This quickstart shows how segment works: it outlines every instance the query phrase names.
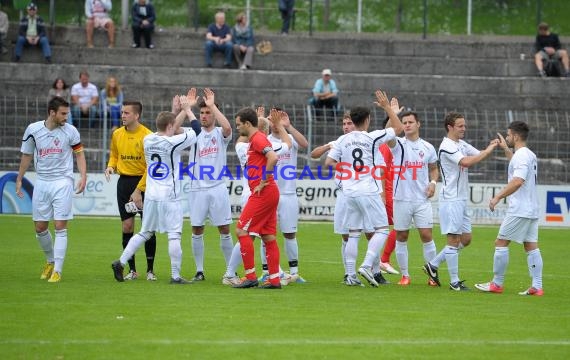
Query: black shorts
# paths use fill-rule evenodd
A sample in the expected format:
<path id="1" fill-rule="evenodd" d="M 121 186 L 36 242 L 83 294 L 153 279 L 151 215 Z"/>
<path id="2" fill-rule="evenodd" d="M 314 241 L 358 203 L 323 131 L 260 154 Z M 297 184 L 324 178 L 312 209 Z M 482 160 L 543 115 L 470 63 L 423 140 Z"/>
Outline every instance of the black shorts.
<path id="1" fill-rule="evenodd" d="M 130 197 L 135 190 L 142 176 L 131 176 L 121 175 L 118 180 L 117 185 L 117 199 L 118 207 L 120 215 L 122 221 L 133 217 L 137 214 L 127 213 L 125 209 L 125 204 L 130 201 Z M 144 193 L 142 193 L 143 201 L 144 199 Z M 141 214 L 141 219 L 142 217 L 142 211 Z"/>

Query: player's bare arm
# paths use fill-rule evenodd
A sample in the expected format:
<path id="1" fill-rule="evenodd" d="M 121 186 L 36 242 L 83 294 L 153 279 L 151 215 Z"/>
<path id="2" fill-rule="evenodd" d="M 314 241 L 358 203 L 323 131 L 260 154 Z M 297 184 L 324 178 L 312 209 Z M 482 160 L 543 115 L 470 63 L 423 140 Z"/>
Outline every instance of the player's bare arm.
<path id="1" fill-rule="evenodd" d="M 293 136 L 294 139 L 298 144 L 300 148 L 305 149 L 308 147 L 308 142 L 304 135 L 303 135 L 292 125 L 289 117 L 287 113 L 285 112 L 284 111 L 284 115 L 282 118 L 282 123 L 286 131 Z"/>
<path id="2" fill-rule="evenodd" d="M 432 198 L 435 193 L 437 182 L 439 178 L 439 169 L 437 165 L 437 163 L 429 163 L 428 165 L 430 182 L 426 190 L 426 194 L 427 198 Z"/>
<path id="3" fill-rule="evenodd" d="M 472 156 L 465 156 L 460 160 L 459 165 L 463 167 L 468 168 L 484 160 L 490 156 L 495 148 L 498 146 L 500 140 L 494 139 L 490 141 L 490 142 L 486 149 L 482 150 L 478 155 Z"/>
<path id="4" fill-rule="evenodd" d="M 508 160 L 509 160 L 512 158 L 513 154 L 508 145 L 504 137 L 499 133 L 497 133 L 498 138 L 499 142 L 499 147 L 501 147 L 503 149 L 504 153 Z"/>
<path id="5" fill-rule="evenodd" d="M 490 200 L 489 205 L 490 211 L 494 211 L 496 205 L 504 198 L 512 194 L 518 190 L 524 183 L 524 179 L 516 177 L 514 177 L 497 195 Z"/>
<path id="6" fill-rule="evenodd" d="M 381 90 L 376 90 L 375 94 L 376 98 L 374 104 L 382 108 L 388 114 L 389 120 L 386 127 L 393 127 L 395 134 L 400 134 L 403 130 L 403 125 L 397 115 L 391 107 L 387 97 L 386 93 Z"/>
<path id="7" fill-rule="evenodd" d="M 322 145 L 312 150 L 311 154 L 310 154 L 312 159 L 318 159 L 324 154 L 329 151 L 333 148 L 334 141 L 332 141 L 324 145 Z"/>
<path id="8" fill-rule="evenodd" d="M 30 164 L 33 159 L 33 155 L 29 154 L 22 154 L 18 173 L 16 181 L 16 193 L 18 197 L 23 198 L 24 194 L 21 190 L 22 186 L 22 180 Z"/>
<path id="9" fill-rule="evenodd" d="M 400 107 L 399 102 L 399 100 L 395 97 L 393 97 L 390 101 L 390 106 L 393 111 L 397 114 L 401 112 L 403 109 L 403 107 Z M 394 148 L 396 146 L 397 140 L 395 139 L 388 141 L 387 143 L 390 148 Z M 385 125 L 388 126 L 388 123 Z M 398 133 L 395 134 L 398 135 Z"/>
<path id="10" fill-rule="evenodd" d="M 218 123 L 222 128 L 222 133 L 225 138 L 231 136 L 232 132 L 231 124 L 230 123 L 223 113 L 219 110 L 215 104 L 215 95 L 213 91 L 209 88 L 204 88 L 204 100 L 209 109 L 211 110 L 215 118 Z"/>
<path id="11" fill-rule="evenodd" d="M 87 181 L 87 167 L 86 163 L 85 154 L 83 150 L 80 151 L 75 153 L 76 157 L 76 159 L 77 167 L 80 173 L 80 178 L 77 184 L 77 188 L 76 193 L 77 194 L 83 193 L 85 189 Z"/>

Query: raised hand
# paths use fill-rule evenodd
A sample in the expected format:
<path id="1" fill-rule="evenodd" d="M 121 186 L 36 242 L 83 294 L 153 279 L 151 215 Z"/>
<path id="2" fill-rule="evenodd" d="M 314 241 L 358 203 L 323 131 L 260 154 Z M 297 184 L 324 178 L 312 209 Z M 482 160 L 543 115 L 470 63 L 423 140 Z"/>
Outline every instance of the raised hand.
<path id="1" fill-rule="evenodd" d="M 261 117 L 265 117 L 265 108 L 264 106 L 261 106 L 257 107 L 256 111 L 258 118 Z"/>
<path id="2" fill-rule="evenodd" d="M 388 107 L 390 107 L 390 104 L 387 96 L 386 93 L 381 90 L 377 90 L 375 91 L 376 101 L 373 103 L 376 104 L 376 105 L 385 109 Z"/>
<path id="3" fill-rule="evenodd" d="M 503 149 L 507 149 L 508 147 L 508 145 L 506 141 L 503 136 L 499 133 L 497 133 L 497 135 L 499 139 L 499 146 Z"/>
<path id="4" fill-rule="evenodd" d="M 188 92 L 186 96 L 185 96 L 189 103 L 190 107 L 192 107 L 196 106 L 199 100 L 199 96 L 197 96 L 197 92 L 196 88 L 190 88 Z"/>
<path id="5" fill-rule="evenodd" d="M 281 113 L 281 123 L 285 129 L 288 129 L 290 127 L 291 123 L 290 119 L 288 115 L 285 111 L 280 111 Z"/>
<path id="6" fill-rule="evenodd" d="M 283 113 L 285 113 L 281 111 L 276 109 L 271 109 L 270 112 L 270 120 L 274 126 L 274 127 L 278 128 L 279 126 L 283 124 Z"/>
<path id="7" fill-rule="evenodd" d="M 206 104 L 206 106 L 211 107 L 215 105 L 215 95 L 213 91 L 209 88 L 205 88 L 204 91 L 204 95 L 203 97 Z"/>
<path id="8" fill-rule="evenodd" d="M 180 107 L 184 110 L 186 111 L 190 109 L 191 108 L 189 96 L 180 95 L 179 98 Z"/>
<path id="9" fill-rule="evenodd" d="M 397 114 L 403 110 L 405 108 L 401 107 L 400 107 L 398 99 L 395 97 L 393 97 L 390 101 L 390 106 L 393 111 Z"/>
<path id="10" fill-rule="evenodd" d="M 173 97 L 172 102 L 172 113 L 177 114 L 181 111 L 180 99 L 179 95 L 177 95 Z"/>

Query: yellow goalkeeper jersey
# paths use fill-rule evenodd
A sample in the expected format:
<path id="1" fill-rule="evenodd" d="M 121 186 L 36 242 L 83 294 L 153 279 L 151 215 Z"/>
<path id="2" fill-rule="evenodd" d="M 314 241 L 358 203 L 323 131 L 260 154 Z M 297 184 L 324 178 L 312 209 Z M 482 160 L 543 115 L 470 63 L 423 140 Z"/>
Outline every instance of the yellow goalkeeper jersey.
<path id="1" fill-rule="evenodd" d="M 145 191 L 146 186 L 147 166 L 144 154 L 143 140 L 145 136 L 153 132 L 140 123 L 136 130 L 132 131 L 127 131 L 125 127 L 121 127 L 113 132 L 110 149 L 110 156 L 108 166 L 114 168 L 117 173 L 121 175 L 132 176 L 143 176 L 136 187 L 140 190 Z"/>

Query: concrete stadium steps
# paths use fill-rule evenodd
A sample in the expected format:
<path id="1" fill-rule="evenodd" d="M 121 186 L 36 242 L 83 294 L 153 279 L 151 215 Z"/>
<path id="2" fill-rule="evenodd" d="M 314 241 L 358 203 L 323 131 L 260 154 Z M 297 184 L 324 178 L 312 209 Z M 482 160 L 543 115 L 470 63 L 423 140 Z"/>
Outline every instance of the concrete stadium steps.
<path id="1" fill-rule="evenodd" d="M 389 95 L 399 97 L 407 105 L 418 107 L 477 108 L 483 106 L 488 109 L 568 109 L 567 95 L 570 91 L 570 80 L 557 78 L 543 79 L 532 77 L 513 77 L 455 76 L 400 74 L 365 74 L 337 72 L 335 77 L 341 92 L 341 103 L 348 107 L 372 101 L 374 89 L 381 88 L 387 90 Z M 184 92 L 190 86 L 215 88 L 221 102 L 240 104 L 304 104 L 310 95 L 310 90 L 315 79 L 314 73 L 298 71 L 238 71 L 230 69 L 217 69 L 178 67 L 122 66 L 90 65 L 89 69 L 92 83 L 102 86 L 107 76 L 113 74 L 120 78 L 127 98 L 136 98 L 148 101 L 165 101 L 174 94 Z M 74 82 L 83 66 L 66 64 L 50 65 L 30 64 L 3 64 L 5 71 L 0 72 L 0 80 L 3 84 L 0 95 L 17 94 L 44 97 L 54 78 L 62 76 L 69 82 Z"/>
<path id="2" fill-rule="evenodd" d="M 297 71 L 301 69 L 314 72 L 314 77 L 318 78 L 323 67 L 331 68 L 335 79 L 338 72 L 348 70 L 352 73 L 440 75 L 491 76 L 495 77 L 512 76 L 528 76 L 535 75 L 536 71 L 534 64 L 530 58 L 523 61 L 519 59 L 472 59 L 468 61 L 461 58 L 406 56 L 368 55 L 357 56 L 344 54 L 323 54 L 274 52 L 265 56 L 254 56 L 254 70 Z M 64 46 L 58 45 L 52 47 L 54 64 L 74 64 L 87 66 L 96 65 L 122 66 L 126 65 L 135 66 L 201 68 L 205 68 L 204 50 L 158 49 L 151 50 L 145 49 L 119 48 L 111 49 L 92 49 L 84 48 L 80 51 L 70 51 Z M 31 49 L 23 54 L 22 63 L 43 63 L 44 59 L 39 49 Z M 218 68 L 222 67 L 222 54 L 216 54 L 214 64 Z M 2 62 L 9 62 L 9 57 L 5 56 Z"/>
<path id="3" fill-rule="evenodd" d="M 417 56 L 459 58 L 485 58 L 518 59 L 521 53 L 529 55 L 533 52 L 534 37 L 469 36 L 431 36 L 427 39 L 421 39 L 421 35 L 415 34 L 386 34 L 326 33 L 319 33 L 312 36 L 293 34 L 286 37 L 272 33 L 256 31 L 255 36 L 256 42 L 263 40 L 271 41 L 274 51 L 288 53 L 337 54 L 356 55 Z M 192 29 L 164 29 L 164 31 L 155 31 L 153 41 L 158 49 L 187 49 L 202 50 L 204 46 L 204 37 L 207 29 L 199 29 L 197 33 Z M 62 45 L 70 47 L 85 47 L 85 32 L 83 27 L 69 26 L 71 27 L 56 27 L 48 31 L 50 41 L 57 45 Z M 130 47 L 132 40 L 131 28 L 127 30 L 117 30 L 116 37 L 116 47 Z M 102 31 L 96 31 L 94 39 L 95 46 L 105 48 L 107 44 L 106 34 Z M 11 25 L 9 39 L 15 39 L 16 27 Z M 564 42 L 565 38 L 560 38 Z"/>

